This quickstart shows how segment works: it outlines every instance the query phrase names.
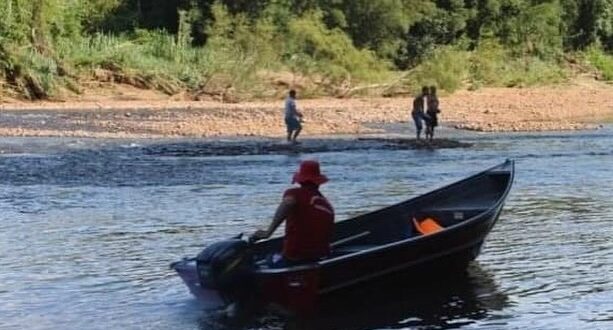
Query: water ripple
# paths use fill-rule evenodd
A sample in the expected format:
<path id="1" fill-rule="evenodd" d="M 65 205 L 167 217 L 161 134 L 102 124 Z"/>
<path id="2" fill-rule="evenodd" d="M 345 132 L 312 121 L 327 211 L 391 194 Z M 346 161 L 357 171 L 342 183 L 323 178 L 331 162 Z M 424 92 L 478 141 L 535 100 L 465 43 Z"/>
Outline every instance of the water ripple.
<path id="1" fill-rule="evenodd" d="M 201 312 L 198 305 L 167 265 L 180 257 L 197 253 L 205 244 L 243 232 L 249 232 L 268 223 L 299 159 L 318 158 L 331 180 L 322 190 L 335 205 L 339 219 L 367 212 L 431 190 L 510 157 L 517 159 L 517 179 L 500 220 L 486 242 L 478 261 L 466 277 L 459 277 L 450 283 L 438 283 L 419 292 L 404 292 L 400 286 L 384 295 L 369 290 L 354 298 L 350 316 L 340 313 L 322 324 L 322 329 L 405 329 L 459 328 L 506 329 L 606 329 L 613 319 L 613 226 L 612 131 L 573 134 L 465 135 L 475 147 L 463 150 L 415 151 L 368 150 L 300 155 L 276 155 L 229 157 L 165 157 L 146 154 L 148 142 L 46 139 L 0 140 L 0 149 L 13 151 L 0 157 L 0 267 L 0 328 L 65 329 L 227 329 L 232 327 Z M 281 329 L 287 327 L 286 321 L 266 315 L 244 327 L 248 329 Z"/>

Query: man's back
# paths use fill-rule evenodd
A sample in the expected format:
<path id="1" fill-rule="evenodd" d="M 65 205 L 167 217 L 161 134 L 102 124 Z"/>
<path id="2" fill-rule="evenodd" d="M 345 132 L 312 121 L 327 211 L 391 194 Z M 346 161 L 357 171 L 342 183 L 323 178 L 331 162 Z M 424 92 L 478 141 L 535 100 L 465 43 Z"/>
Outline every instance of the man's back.
<path id="1" fill-rule="evenodd" d="M 285 197 L 290 196 L 294 198 L 296 203 L 286 222 L 286 233 L 283 250 L 283 256 L 291 260 L 313 260 L 328 255 L 330 251 L 330 241 L 332 237 L 334 222 L 334 211 L 332 206 L 322 194 L 314 187 L 303 187 L 288 189 L 285 193 Z"/>
<path id="2" fill-rule="evenodd" d="M 294 118 L 297 116 L 297 112 L 295 99 L 290 96 L 288 96 L 285 101 L 285 118 Z"/>
<path id="3" fill-rule="evenodd" d="M 424 96 L 420 94 L 421 95 L 416 96 L 413 101 L 413 107 L 412 112 L 415 113 L 424 113 L 424 108 L 425 98 Z"/>

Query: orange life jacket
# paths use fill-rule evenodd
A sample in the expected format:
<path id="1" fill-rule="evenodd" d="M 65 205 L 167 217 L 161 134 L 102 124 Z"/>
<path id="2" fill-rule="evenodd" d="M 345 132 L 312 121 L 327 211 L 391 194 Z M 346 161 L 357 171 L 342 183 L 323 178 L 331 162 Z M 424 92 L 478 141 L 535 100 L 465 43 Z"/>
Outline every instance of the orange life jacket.
<path id="1" fill-rule="evenodd" d="M 417 231 L 424 235 L 427 235 L 435 233 L 442 230 L 443 228 L 435 219 L 431 218 L 426 218 L 420 221 L 416 220 L 418 219 L 413 218 L 413 222 Z"/>

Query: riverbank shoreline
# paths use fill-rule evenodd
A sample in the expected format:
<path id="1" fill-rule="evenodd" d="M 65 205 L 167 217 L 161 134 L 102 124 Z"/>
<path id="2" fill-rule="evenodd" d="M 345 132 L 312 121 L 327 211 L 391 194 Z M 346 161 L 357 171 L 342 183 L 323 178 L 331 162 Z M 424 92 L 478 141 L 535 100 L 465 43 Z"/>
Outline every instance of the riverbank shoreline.
<path id="1" fill-rule="evenodd" d="M 0 104 L 0 136 L 13 137 L 24 136 L 110 138 L 194 138 L 261 137 L 281 138 L 286 134 L 282 116 L 283 100 L 228 103 L 213 101 L 189 101 L 161 96 L 152 91 L 144 91 L 126 87 L 117 94 L 97 95 L 84 95 L 78 99 L 61 102 L 21 102 L 13 100 Z M 440 97 L 442 112 L 439 120 L 444 127 L 484 132 L 522 132 L 594 129 L 613 118 L 613 86 L 593 81 L 577 81 L 566 85 L 529 88 L 485 88 L 475 91 L 461 91 Z M 306 115 L 302 137 L 349 135 L 358 136 L 385 133 L 381 127 L 390 124 L 405 123 L 407 136 L 414 136 L 413 124 L 409 120 L 410 97 L 380 98 L 340 98 L 298 99 L 298 107 Z"/>

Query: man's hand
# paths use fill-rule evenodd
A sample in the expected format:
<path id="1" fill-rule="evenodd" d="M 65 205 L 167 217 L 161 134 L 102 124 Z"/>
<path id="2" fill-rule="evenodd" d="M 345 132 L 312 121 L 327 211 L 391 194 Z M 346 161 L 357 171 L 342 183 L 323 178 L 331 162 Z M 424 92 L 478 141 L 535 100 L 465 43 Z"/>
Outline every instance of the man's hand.
<path id="1" fill-rule="evenodd" d="M 270 234 L 265 230 L 258 230 L 250 236 L 249 239 L 250 242 L 255 242 L 259 240 L 266 239 L 270 237 Z"/>
<path id="2" fill-rule="evenodd" d="M 296 203 L 295 197 L 290 196 L 285 196 L 276 211 L 272 222 L 267 230 L 258 230 L 248 238 L 250 242 L 255 242 L 259 240 L 269 238 L 280 225 L 287 217 L 289 213 Z"/>

